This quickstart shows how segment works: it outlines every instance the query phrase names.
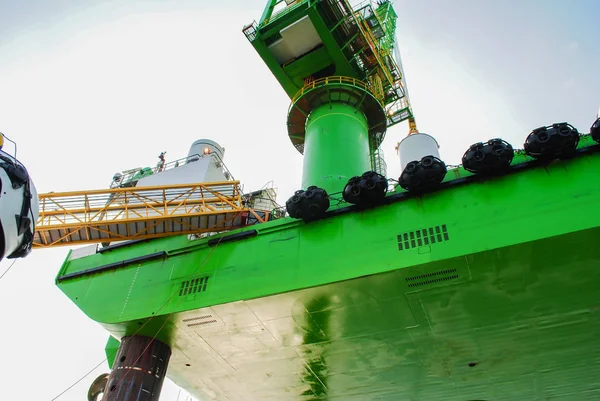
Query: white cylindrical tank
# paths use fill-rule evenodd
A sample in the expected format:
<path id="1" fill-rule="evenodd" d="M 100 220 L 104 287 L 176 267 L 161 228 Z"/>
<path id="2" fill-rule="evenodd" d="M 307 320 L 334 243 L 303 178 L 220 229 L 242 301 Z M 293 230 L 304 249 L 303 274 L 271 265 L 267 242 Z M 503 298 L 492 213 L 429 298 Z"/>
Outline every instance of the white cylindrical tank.
<path id="1" fill-rule="evenodd" d="M 205 154 L 216 154 L 220 160 L 223 160 L 224 154 L 225 149 L 218 144 L 214 141 L 207 139 L 200 139 L 195 141 L 194 141 L 189 150 L 188 157 L 195 155 L 201 156 Z"/>
<path id="2" fill-rule="evenodd" d="M 398 148 L 397 148 L 400 161 L 401 169 L 403 171 L 408 163 L 415 161 L 420 161 L 423 157 L 431 155 L 440 159 L 439 150 L 439 146 L 436 140 L 430 135 L 423 133 L 416 133 L 408 136 L 398 143 Z"/>

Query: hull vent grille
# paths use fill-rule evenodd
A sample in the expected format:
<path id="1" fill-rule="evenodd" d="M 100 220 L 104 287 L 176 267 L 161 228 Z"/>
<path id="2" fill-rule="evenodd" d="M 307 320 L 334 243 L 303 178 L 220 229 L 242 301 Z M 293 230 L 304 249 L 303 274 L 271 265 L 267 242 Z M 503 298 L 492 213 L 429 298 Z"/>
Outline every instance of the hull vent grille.
<path id="1" fill-rule="evenodd" d="M 203 326 L 215 323 L 219 322 L 218 321 L 212 314 L 207 314 L 205 315 L 199 316 L 191 318 L 183 319 L 182 322 L 188 326 L 186 327 L 192 327 Z"/>
<path id="2" fill-rule="evenodd" d="M 200 277 L 188 280 L 182 281 L 179 292 L 179 296 L 185 296 L 201 292 L 205 292 L 208 284 L 209 276 L 203 276 L 205 277 Z"/>
<path id="3" fill-rule="evenodd" d="M 446 223 L 443 225 L 430 227 L 403 233 L 397 236 L 399 251 L 426 246 L 442 242 L 449 241 L 449 236 Z"/>
<path id="4" fill-rule="evenodd" d="M 415 287 L 456 279 L 460 278 L 455 268 L 444 270 L 405 278 L 408 283 L 408 287 Z"/>

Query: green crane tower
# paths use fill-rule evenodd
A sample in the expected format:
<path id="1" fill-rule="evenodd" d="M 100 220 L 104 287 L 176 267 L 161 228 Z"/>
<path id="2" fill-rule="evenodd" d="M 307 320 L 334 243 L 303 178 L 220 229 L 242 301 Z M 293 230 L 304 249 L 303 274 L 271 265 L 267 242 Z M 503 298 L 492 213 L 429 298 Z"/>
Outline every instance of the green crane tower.
<path id="1" fill-rule="evenodd" d="M 353 6 L 345 0 L 269 1 L 260 21 L 243 28 L 244 33 L 291 99 L 287 123 L 290 140 L 304 156 L 303 180 L 288 206 L 306 211 L 208 236 L 175 235 L 71 250 L 58 273 L 55 283 L 88 317 L 100 323 L 111 334 L 106 349 L 111 374 L 100 376 L 90 389 L 90 400 L 103 394 L 104 401 L 157 401 L 165 375 L 201 401 L 342 401 L 599 400 L 599 363 L 600 248 L 596 245 L 600 229 L 600 153 L 600 119 L 586 135 L 563 122 L 532 130 L 520 151 L 498 138 L 475 144 L 465 151 L 461 166 L 448 169 L 435 154 L 408 160 L 393 190 L 389 188 L 378 150 L 387 127 L 408 119 L 412 134 L 417 132 L 398 59 L 393 57 L 396 14 L 389 0 Z M 425 137 L 414 134 L 402 142 Z M 339 201 L 330 208 L 329 198 Z"/>
<path id="2" fill-rule="evenodd" d="M 317 186 L 331 193 L 342 191 L 348 179 L 370 170 L 384 173 L 379 149 L 387 128 L 404 120 L 410 121 L 412 131 L 417 131 L 406 91 L 402 71 L 395 60 L 393 51 L 397 16 L 390 2 L 385 1 L 374 7 L 369 1 L 354 9 L 348 1 L 282 1 L 272 0 L 267 5 L 260 21 L 244 28 L 244 33 L 291 99 L 287 123 L 289 137 L 296 148 L 304 154 L 302 187 Z"/>

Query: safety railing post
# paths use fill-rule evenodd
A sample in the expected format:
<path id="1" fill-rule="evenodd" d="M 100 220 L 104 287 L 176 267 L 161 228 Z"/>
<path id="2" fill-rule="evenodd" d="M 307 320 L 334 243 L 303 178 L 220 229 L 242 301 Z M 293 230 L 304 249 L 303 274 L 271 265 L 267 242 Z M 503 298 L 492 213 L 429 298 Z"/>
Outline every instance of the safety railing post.
<path id="1" fill-rule="evenodd" d="M 167 209 L 167 205 L 166 190 L 164 189 L 162 190 L 163 204 L 163 215 L 166 216 L 168 215 Z"/>

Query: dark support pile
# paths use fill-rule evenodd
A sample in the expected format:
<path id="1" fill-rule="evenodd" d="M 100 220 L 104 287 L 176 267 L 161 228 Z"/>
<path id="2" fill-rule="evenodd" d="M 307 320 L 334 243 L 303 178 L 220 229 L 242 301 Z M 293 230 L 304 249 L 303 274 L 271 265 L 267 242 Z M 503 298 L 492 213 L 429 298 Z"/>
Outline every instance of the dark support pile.
<path id="1" fill-rule="evenodd" d="M 162 387 L 171 353 L 170 348 L 158 340 L 143 336 L 123 337 L 117 354 L 114 365 L 104 392 L 103 401 L 158 401 Z"/>

